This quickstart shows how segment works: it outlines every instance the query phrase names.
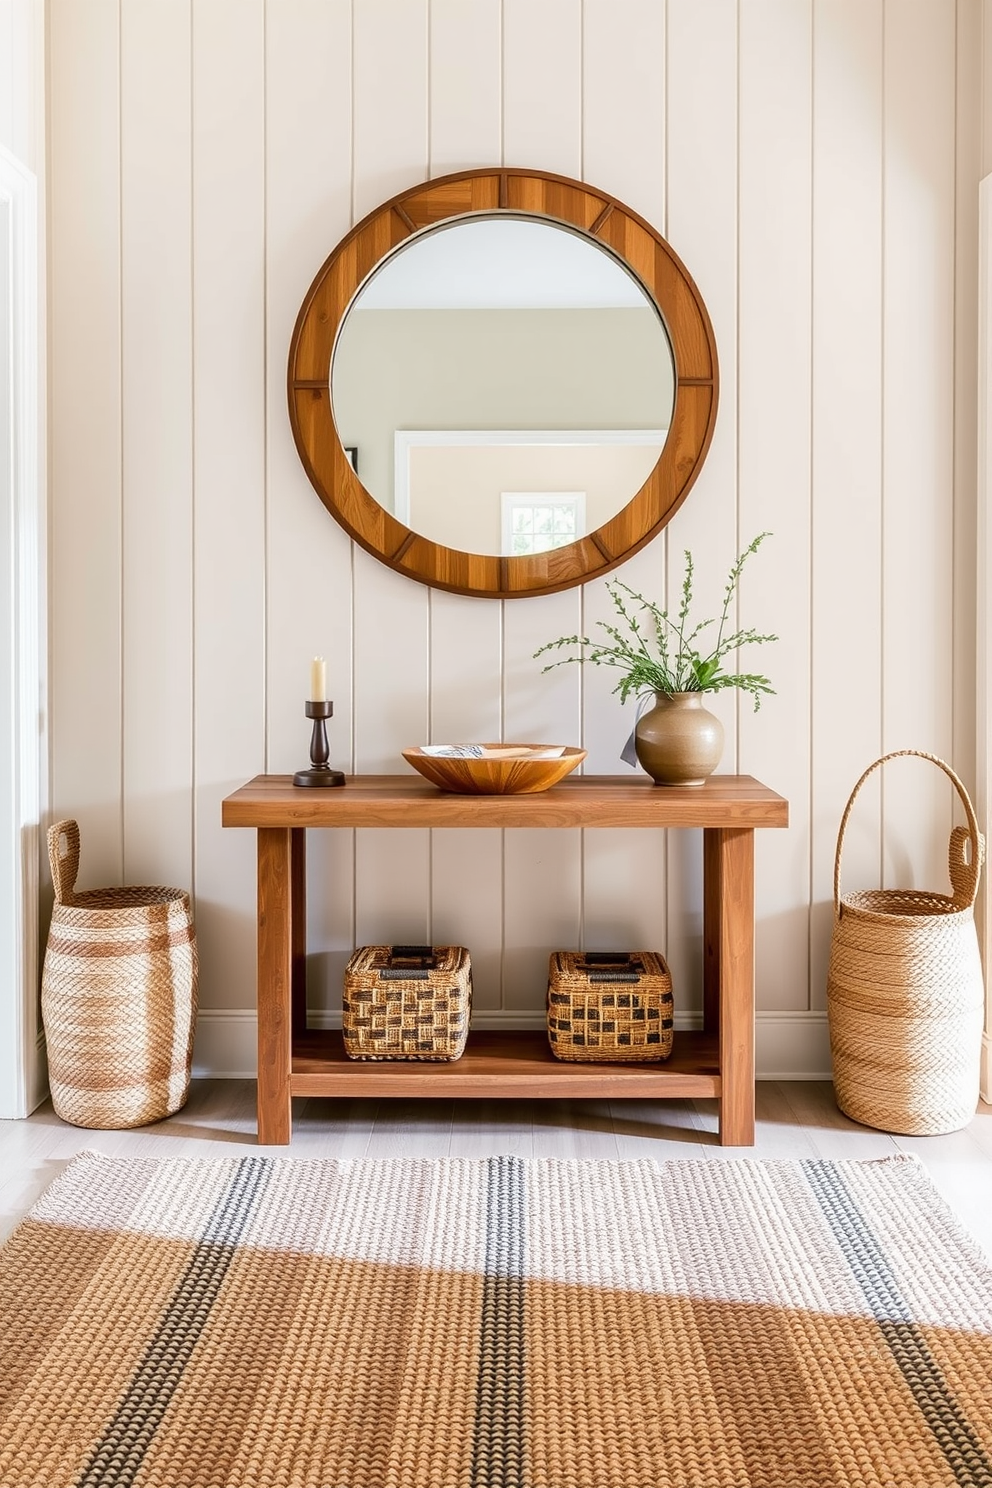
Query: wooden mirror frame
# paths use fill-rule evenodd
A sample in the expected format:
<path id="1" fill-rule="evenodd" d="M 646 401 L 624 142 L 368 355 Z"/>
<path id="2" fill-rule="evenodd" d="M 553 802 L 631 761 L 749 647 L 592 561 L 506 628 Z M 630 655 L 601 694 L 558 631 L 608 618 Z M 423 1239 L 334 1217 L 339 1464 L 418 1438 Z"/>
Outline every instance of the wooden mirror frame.
<path id="1" fill-rule="evenodd" d="M 302 304 L 293 333 L 288 368 L 289 413 L 296 446 L 310 480 L 327 509 L 359 544 L 394 570 L 426 584 L 461 594 L 495 598 L 527 597 L 562 590 L 607 573 L 650 541 L 674 515 L 696 478 L 710 444 L 718 403 L 718 370 L 715 340 L 706 308 L 692 278 L 667 242 L 643 219 L 608 194 L 566 177 L 537 171 L 494 168 L 447 175 L 410 188 L 374 210 L 344 238 L 321 267 Z M 675 397 L 668 437 L 656 465 L 642 487 L 617 515 L 592 533 L 563 548 L 532 556 L 479 555 L 448 548 L 412 531 L 385 510 L 361 484 L 338 435 L 331 407 L 330 374 L 336 337 L 357 290 L 383 258 L 418 231 L 473 213 L 498 215 L 501 211 L 563 223 L 611 250 L 631 270 L 658 308 L 668 335 L 674 362 Z"/>

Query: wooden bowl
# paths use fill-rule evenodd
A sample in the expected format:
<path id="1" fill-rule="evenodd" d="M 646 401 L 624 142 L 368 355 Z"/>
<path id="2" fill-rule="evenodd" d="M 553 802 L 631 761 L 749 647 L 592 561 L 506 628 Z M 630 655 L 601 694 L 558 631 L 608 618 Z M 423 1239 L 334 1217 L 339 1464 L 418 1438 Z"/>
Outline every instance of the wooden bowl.
<path id="1" fill-rule="evenodd" d="M 420 747 L 401 751 L 404 758 L 423 776 L 443 791 L 466 794 L 506 794 L 543 792 L 554 786 L 585 759 L 587 751 L 574 747 L 566 747 L 562 756 L 542 759 L 482 758 L 456 758 L 425 755 Z M 483 747 L 533 749 L 552 746 L 522 744 L 516 745 L 488 745 Z"/>

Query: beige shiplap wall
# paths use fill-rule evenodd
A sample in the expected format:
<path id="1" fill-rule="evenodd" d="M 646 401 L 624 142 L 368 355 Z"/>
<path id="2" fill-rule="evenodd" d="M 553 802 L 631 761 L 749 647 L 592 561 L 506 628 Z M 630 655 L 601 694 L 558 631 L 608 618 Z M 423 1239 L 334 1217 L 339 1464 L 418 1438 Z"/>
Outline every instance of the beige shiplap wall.
<path id="1" fill-rule="evenodd" d="M 885 749 L 919 746 L 974 772 L 975 294 L 983 32 L 977 0 L 333 0 L 49 0 L 52 808 L 81 820 L 85 882 L 168 880 L 194 888 L 202 956 L 200 1067 L 236 1071 L 250 1061 L 254 978 L 254 845 L 249 834 L 220 831 L 220 798 L 253 773 L 297 769 L 308 744 L 302 709 L 311 654 L 328 657 L 335 762 L 350 770 L 394 770 L 403 745 L 451 736 L 582 741 L 591 771 L 613 772 L 628 728 L 603 674 L 572 667 L 543 677 L 531 654 L 544 639 L 592 626 L 608 609 L 604 585 L 504 605 L 430 592 L 375 563 L 332 522 L 305 479 L 287 425 L 284 369 L 295 312 L 316 269 L 351 224 L 392 193 L 434 174 L 495 163 L 541 167 L 598 183 L 658 225 L 693 272 L 714 320 L 723 380 L 717 433 L 702 476 L 668 531 L 623 568 L 626 581 L 657 594 L 680 579 L 682 549 L 695 553 L 700 604 L 711 613 L 734 555 L 756 531 L 774 532 L 745 575 L 740 618 L 783 639 L 759 655 L 779 690 L 757 715 L 721 697 L 728 738 L 723 769 L 752 773 L 790 798 L 792 827 L 759 839 L 757 861 L 759 1063 L 768 1074 L 824 1070 L 824 983 L 836 823 L 858 773 Z M 461 939 L 474 951 L 479 1009 L 495 1017 L 541 1016 L 547 950 L 564 944 L 665 946 L 684 1012 L 698 1006 L 700 841 L 691 833 L 663 841 L 621 832 L 311 834 L 311 1002 L 329 1014 L 350 947 L 373 939 Z M 844 883 L 941 882 L 950 804 L 941 779 L 901 762 L 866 794 L 849 836 Z"/>

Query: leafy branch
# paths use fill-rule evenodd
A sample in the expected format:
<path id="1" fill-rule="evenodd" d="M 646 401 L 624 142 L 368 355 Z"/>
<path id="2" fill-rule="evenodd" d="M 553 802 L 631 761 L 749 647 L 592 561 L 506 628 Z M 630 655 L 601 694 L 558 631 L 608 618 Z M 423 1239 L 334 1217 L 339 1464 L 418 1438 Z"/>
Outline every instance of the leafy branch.
<path id="1" fill-rule="evenodd" d="M 735 687 L 751 694 L 756 712 L 764 695 L 775 692 L 765 675 L 724 670 L 725 659 L 742 647 L 775 641 L 779 637 L 747 628 L 727 634 L 730 612 L 745 563 L 770 533 L 762 532 L 743 550 L 729 572 L 719 616 L 692 624 L 690 617 L 693 595 L 694 567 L 691 552 L 685 550 L 685 568 L 676 618 L 620 580 L 609 581 L 606 586 L 618 618 L 615 622 L 597 621 L 606 641 L 572 634 L 544 644 L 534 654 L 535 658 L 552 651 L 570 649 L 572 653 L 546 665 L 543 671 L 574 662 L 614 667 L 623 673 L 614 689 L 624 703 L 631 694 L 709 692 Z M 705 650 L 700 638 L 716 625 L 716 639 L 711 649 Z"/>

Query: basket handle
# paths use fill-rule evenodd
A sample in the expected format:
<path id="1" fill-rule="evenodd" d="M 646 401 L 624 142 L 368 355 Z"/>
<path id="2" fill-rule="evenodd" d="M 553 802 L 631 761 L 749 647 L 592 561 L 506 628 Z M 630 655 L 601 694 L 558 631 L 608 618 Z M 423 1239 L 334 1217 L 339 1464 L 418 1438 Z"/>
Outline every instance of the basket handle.
<path id="1" fill-rule="evenodd" d="M 576 970 L 585 970 L 590 984 L 613 983 L 639 983 L 641 977 L 635 967 L 643 967 L 640 957 L 628 952 L 592 952 L 588 951 L 581 954 L 581 961 L 576 963 Z"/>
<path id="2" fill-rule="evenodd" d="M 75 901 L 75 884 L 79 866 L 80 848 L 79 824 L 72 818 L 53 823 L 47 830 L 47 843 L 56 904 L 72 905 Z"/>
<path id="3" fill-rule="evenodd" d="M 840 917 L 841 911 L 840 884 L 842 849 L 847 826 L 856 798 L 867 779 L 884 764 L 898 757 L 911 756 L 930 761 L 945 773 L 955 788 L 962 803 L 968 822 L 968 827 L 954 827 L 951 832 L 948 855 L 949 874 L 953 891 L 953 901 L 960 909 L 973 905 L 976 899 L 985 845 L 971 800 L 961 780 L 948 764 L 933 754 L 913 749 L 903 749 L 884 755 L 866 769 L 854 787 L 841 820 L 836 847 L 833 885 L 835 916 Z M 971 862 L 965 859 L 965 845 L 971 842 Z"/>
<path id="4" fill-rule="evenodd" d="M 391 965 L 397 962 L 414 962 L 432 969 L 436 969 L 437 963 L 437 955 L 432 945 L 414 945 L 404 944 L 390 946 L 388 960 Z"/>

